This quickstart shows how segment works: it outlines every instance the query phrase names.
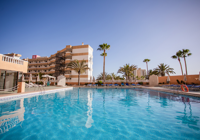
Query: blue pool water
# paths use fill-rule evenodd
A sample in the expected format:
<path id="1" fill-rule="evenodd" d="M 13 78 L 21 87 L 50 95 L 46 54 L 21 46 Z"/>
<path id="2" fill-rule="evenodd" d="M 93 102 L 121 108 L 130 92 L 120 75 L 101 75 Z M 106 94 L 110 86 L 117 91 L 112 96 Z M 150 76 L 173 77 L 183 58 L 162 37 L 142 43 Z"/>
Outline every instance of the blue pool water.
<path id="1" fill-rule="evenodd" d="M 87 139 L 85 140 L 94 139 L 124 139 L 200 139 L 200 99 L 172 94 L 149 90 L 133 89 L 76 89 L 72 90 L 64 91 L 11 101 L 4 103 L 0 103 L 0 140 L 7 140 L 9 139 L 18 140 L 22 139 L 29 140 L 44 139 L 42 140 L 57 139 Z"/>

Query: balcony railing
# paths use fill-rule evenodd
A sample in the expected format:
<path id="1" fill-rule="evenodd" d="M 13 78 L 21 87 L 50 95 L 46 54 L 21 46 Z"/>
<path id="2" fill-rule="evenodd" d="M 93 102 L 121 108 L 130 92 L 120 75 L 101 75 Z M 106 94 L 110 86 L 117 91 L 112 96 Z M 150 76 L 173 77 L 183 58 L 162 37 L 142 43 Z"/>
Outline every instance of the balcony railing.
<path id="1" fill-rule="evenodd" d="M 24 64 L 24 60 L 18 59 L 11 57 L 3 55 L 2 56 L 2 61 L 8 62 L 16 64 L 23 65 Z"/>

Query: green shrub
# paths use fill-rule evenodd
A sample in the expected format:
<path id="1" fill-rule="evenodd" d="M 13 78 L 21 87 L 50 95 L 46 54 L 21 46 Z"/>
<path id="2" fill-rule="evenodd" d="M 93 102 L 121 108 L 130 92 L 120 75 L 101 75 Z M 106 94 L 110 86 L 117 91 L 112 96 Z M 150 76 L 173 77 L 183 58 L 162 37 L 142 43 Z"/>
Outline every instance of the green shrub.
<path id="1" fill-rule="evenodd" d="M 138 82 L 138 84 L 143 85 L 143 82 Z"/>
<path id="2" fill-rule="evenodd" d="M 37 84 L 42 85 L 44 84 L 42 83 L 44 82 L 40 81 L 38 82 L 37 83 Z"/>
<path id="3" fill-rule="evenodd" d="M 102 81 L 98 81 L 98 82 L 94 84 L 98 84 L 99 87 L 100 85 L 104 83 Z"/>

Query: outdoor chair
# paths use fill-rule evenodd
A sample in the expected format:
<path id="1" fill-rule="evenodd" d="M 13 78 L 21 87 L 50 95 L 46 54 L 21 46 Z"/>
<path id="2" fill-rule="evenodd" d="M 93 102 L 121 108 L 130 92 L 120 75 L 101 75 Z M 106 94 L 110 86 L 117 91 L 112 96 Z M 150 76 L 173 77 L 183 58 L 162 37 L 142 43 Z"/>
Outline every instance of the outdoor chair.
<path id="1" fill-rule="evenodd" d="M 101 86 L 106 86 L 106 84 L 101 84 Z"/>
<path id="2" fill-rule="evenodd" d="M 193 86 L 192 89 L 196 90 L 194 91 L 199 91 L 200 89 L 200 85 L 196 85 L 198 86 Z"/>

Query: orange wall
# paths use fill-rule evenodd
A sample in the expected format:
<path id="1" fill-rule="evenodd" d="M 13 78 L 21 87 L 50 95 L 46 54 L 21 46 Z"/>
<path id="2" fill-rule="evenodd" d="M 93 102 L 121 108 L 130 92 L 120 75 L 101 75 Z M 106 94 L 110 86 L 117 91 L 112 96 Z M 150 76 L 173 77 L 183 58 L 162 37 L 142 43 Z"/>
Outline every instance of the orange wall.
<path id="1" fill-rule="evenodd" d="M 193 84 L 191 83 L 199 84 L 200 86 L 200 81 L 198 79 L 199 79 L 199 75 L 187 75 L 187 79 L 186 84 Z M 178 84 L 176 80 L 178 79 L 181 83 L 181 79 L 182 81 L 184 78 L 184 76 L 180 75 L 179 75 L 177 76 L 170 76 L 170 84 Z M 168 76 L 164 76 L 162 77 L 158 77 L 159 83 L 163 83 L 163 81 L 166 85 L 166 81 Z M 197 80 L 195 79 L 196 77 L 197 79 Z"/>

